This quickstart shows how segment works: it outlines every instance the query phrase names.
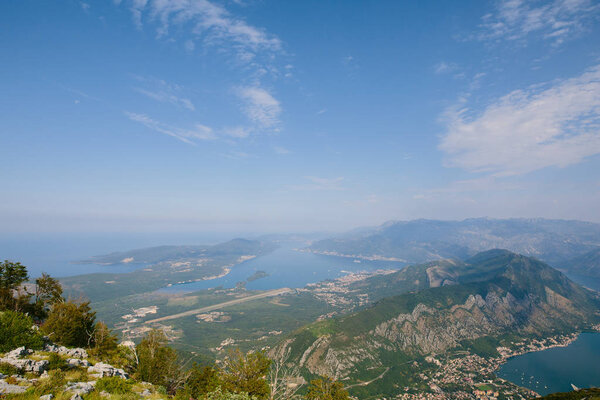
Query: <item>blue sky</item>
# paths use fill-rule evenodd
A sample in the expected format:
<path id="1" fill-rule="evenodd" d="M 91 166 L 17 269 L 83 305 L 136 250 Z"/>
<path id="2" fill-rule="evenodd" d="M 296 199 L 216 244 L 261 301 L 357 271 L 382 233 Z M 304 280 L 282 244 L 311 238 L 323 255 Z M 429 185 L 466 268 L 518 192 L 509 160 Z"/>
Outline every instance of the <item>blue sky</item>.
<path id="1" fill-rule="evenodd" d="M 586 0 L 538 1 L 417 1 L 125 0 L 8 1 L 0 2 L 0 178 L 3 194 L 0 204 L 0 226 L 3 231 L 41 232 L 270 231 L 340 230 L 397 219 L 432 218 L 459 219 L 478 216 L 571 218 L 600 222 L 600 3 Z"/>

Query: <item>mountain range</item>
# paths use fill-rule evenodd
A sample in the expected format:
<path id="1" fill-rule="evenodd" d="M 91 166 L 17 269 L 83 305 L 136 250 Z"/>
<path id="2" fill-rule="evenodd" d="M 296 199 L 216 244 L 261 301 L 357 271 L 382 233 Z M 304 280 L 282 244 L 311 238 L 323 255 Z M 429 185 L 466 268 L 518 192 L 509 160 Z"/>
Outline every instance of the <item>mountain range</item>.
<path id="1" fill-rule="evenodd" d="M 384 289 L 389 296 L 395 289 L 397 295 L 383 298 L 367 308 L 349 315 L 310 324 L 287 338 L 271 353 L 275 356 L 286 354 L 290 363 L 297 364 L 306 376 L 327 375 L 343 380 L 357 381 L 368 370 L 392 369 L 384 379 L 394 380 L 394 369 L 410 361 L 429 355 L 443 354 L 454 348 L 473 352 L 484 343 L 489 353 L 497 355 L 495 347 L 506 346 L 525 337 L 542 337 L 579 331 L 599 322 L 600 299 L 597 292 L 586 289 L 571 281 L 562 273 L 537 259 L 502 250 L 490 250 L 476 255 L 464 261 L 442 260 L 408 267 L 394 274 L 365 280 L 363 285 L 371 290 Z"/>
<path id="2" fill-rule="evenodd" d="M 532 256 L 555 266 L 571 265 L 570 261 L 589 252 L 600 253 L 600 224 L 578 221 L 538 219 L 500 219 L 477 218 L 460 221 L 421 220 L 405 221 L 392 221 L 375 228 L 357 230 L 337 237 L 313 242 L 307 249 L 316 253 L 333 254 L 356 257 L 383 258 L 391 258 L 411 263 L 417 263 L 448 258 L 465 259 L 479 252 L 495 248 L 506 249 L 523 255 Z"/>

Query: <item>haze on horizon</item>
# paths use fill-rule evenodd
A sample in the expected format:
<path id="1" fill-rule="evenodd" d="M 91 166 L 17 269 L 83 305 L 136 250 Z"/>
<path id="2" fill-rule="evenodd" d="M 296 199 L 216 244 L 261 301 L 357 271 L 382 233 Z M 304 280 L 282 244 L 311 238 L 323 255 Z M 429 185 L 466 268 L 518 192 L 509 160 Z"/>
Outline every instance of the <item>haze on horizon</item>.
<path id="1" fill-rule="evenodd" d="M 0 179 L 3 195 L 0 204 L 0 232 L 103 232 L 214 231 L 249 232 L 336 231 L 380 224 L 386 220 L 534 217 L 600 221 L 600 39 L 600 3 L 590 0 L 520 1 L 347 2 L 250 0 L 125 0 L 44 2 L 23 0 L 0 3 L 0 42 L 3 56 L 0 65 Z"/>

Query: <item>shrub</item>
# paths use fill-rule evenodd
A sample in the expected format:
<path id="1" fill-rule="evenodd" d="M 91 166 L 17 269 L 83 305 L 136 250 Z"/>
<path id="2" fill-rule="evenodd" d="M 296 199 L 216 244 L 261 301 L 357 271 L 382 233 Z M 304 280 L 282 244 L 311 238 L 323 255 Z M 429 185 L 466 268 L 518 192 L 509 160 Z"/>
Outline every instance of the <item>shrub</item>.
<path id="1" fill-rule="evenodd" d="M 236 393 L 247 393 L 251 396 L 261 399 L 265 399 L 269 398 L 270 392 L 270 387 L 266 379 L 270 369 L 271 364 L 271 360 L 267 358 L 263 352 L 255 352 L 245 354 L 238 349 L 234 351 L 230 351 L 227 358 L 223 362 L 220 379 L 223 385 L 223 389 L 229 392 Z"/>
<path id="2" fill-rule="evenodd" d="M 67 302 L 54 304 L 43 327 L 44 332 L 46 332 L 54 342 L 71 347 L 85 347 L 90 345 L 93 340 L 93 334 L 95 326 L 95 312 L 91 311 L 88 301 L 78 304 L 68 300 Z"/>
<path id="3" fill-rule="evenodd" d="M 319 379 L 311 380 L 308 392 L 306 396 L 306 400 L 349 400 L 350 398 L 348 392 L 344 388 L 343 384 L 332 379 L 332 378 L 326 376 Z"/>
<path id="4" fill-rule="evenodd" d="M 174 349 L 167 346 L 167 339 L 163 332 L 159 330 L 152 330 L 147 335 L 136 347 L 138 358 L 138 362 L 136 375 L 141 380 L 157 385 L 165 386 L 169 392 L 173 392 L 176 388 L 177 383 L 181 372 L 177 360 L 177 355 Z"/>
<path id="5" fill-rule="evenodd" d="M 51 353 L 48 359 L 49 363 L 48 368 L 50 370 L 54 370 L 58 369 L 62 370 L 66 370 L 70 367 L 69 366 L 65 360 L 61 358 L 58 354 L 54 353 Z"/>
<path id="6" fill-rule="evenodd" d="M 10 364 L 6 363 L 0 363 L 0 373 L 4 375 L 8 375 L 9 376 L 17 374 L 21 374 L 22 371 Z"/>
<path id="7" fill-rule="evenodd" d="M 121 378 L 117 377 L 105 377 L 98 380 L 95 387 L 96 391 L 103 391 L 107 392 L 111 394 L 125 394 L 131 392 L 131 385 Z"/>
<path id="8" fill-rule="evenodd" d="M 9 311 L 5 311 L 0 314 L 0 352 L 7 352 L 22 346 L 33 349 L 41 349 L 43 345 L 43 340 L 41 335 L 37 331 L 33 329 L 33 320 L 28 316 L 19 312 Z"/>
<path id="9" fill-rule="evenodd" d="M 49 372 L 49 378 L 38 381 L 36 389 L 36 393 L 40 395 L 51 394 L 49 393 L 55 394 L 62 393 L 63 387 L 66 383 L 66 376 L 64 372 L 60 370 L 54 370 Z"/>
<path id="10" fill-rule="evenodd" d="M 108 360 L 117 355 L 118 351 L 118 339 L 103 322 L 98 322 L 95 326 L 93 337 L 94 346 L 90 350 L 91 355 L 102 360 Z"/>
<path id="11" fill-rule="evenodd" d="M 219 386 L 215 391 L 208 393 L 205 397 L 206 400 L 257 400 L 256 396 L 251 396 L 247 393 L 243 392 L 241 393 L 237 393 L 223 392 Z"/>
<path id="12" fill-rule="evenodd" d="M 183 389 L 178 392 L 179 397 L 188 399 L 191 398 L 197 399 L 204 395 L 217 389 L 221 384 L 218 372 L 216 368 L 212 366 L 199 367 L 196 363 L 192 368 L 186 381 Z"/>

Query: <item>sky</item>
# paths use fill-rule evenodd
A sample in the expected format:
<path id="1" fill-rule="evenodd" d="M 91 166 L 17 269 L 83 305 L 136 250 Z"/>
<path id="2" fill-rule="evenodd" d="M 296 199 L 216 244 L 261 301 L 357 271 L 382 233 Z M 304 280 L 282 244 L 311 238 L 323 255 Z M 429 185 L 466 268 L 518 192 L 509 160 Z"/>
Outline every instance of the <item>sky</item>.
<path id="1" fill-rule="evenodd" d="M 257 232 L 338 231 L 393 220 L 533 217 L 576 219 L 600 222 L 600 2 L 588 0 L 407 1 L 303 0 L 69 0 L 59 1 L 7 0 L 0 3 L 0 232 L 133 232 L 238 231 Z"/>

